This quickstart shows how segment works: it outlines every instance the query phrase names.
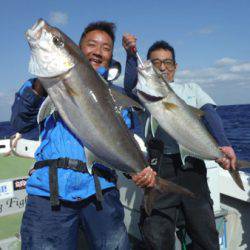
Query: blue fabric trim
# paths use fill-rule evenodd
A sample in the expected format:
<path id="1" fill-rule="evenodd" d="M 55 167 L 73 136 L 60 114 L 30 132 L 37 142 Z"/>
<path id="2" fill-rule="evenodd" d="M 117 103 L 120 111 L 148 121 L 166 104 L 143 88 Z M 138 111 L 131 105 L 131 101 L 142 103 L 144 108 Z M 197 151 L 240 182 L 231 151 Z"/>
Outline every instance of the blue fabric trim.
<path id="1" fill-rule="evenodd" d="M 29 80 L 23 84 L 19 91 L 16 93 L 14 102 L 12 106 L 12 110 L 11 117 L 10 121 L 12 126 L 16 131 L 21 133 L 25 133 L 31 130 L 34 130 L 35 135 L 34 135 L 37 139 L 38 129 L 37 118 L 37 114 L 41 105 L 44 100 L 45 99 L 41 97 L 37 95 L 36 95 L 32 89 L 32 85 L 35 79 L 31 79 Z"/>
<path id="2" fill-rule="evenodd" d="M 24 91 L 28 88 L 32 88 L 33 83 L 35 79 L 29 79 L 29 80 L 25 82 L 19 90 L 18 93 L 21 95 L 23 95 Z"/>
<path id="3" fill-rule="evenodd" d="M 137 83 L 138 76 L 137 69 L 138 65 L 136 56 L 133 54 L 129 54 L 131 53 L 127 54 L 126 65 L 125 69 L 124 82 L 124 89 L 127 95 L 133 99 L 139 102 L 140 102 L 138 98 L 132 91 L 135 87 Z"/>
<path id="4" fill-rule="evenodd" d="M 212 104 L 206 104 L 202 106 L 201 109 L 204 113 L 204 116 L 203 121 L 205 125 L 209 131 L 213 136 L 219 145 L 220 146 L 229 146 L 231 145 L 227 138 L 224 130 L 223 123 L 220 117 L 215 108 L 216 108 L 216 106 Z"/>
<path id="5" fill-rule="evenodd" d="M 100 75 L 106 79 L 107 79 L 108 75 L 108 70 L 104 67 L 102 66 L 98 68 L 97 71 Z"/>

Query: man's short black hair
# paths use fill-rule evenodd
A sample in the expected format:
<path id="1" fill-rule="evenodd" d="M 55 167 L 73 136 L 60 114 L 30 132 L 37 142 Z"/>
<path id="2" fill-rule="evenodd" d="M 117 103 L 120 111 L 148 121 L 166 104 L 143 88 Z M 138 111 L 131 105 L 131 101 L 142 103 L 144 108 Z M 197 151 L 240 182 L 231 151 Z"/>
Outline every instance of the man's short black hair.
<path id="1" fill-rule="evenodd" d="M 150 59 L 150 56 L 153 51 L 161 49 L 170 51 L 172 55 L 172 58 L 175 64 L 176 60 L 175 62 L 175 52 L 173 47 L 167 42 L 163 40 L 159 40 L 161 41 L 156 41 L 149 49 L 147 55 L 147 59 Z"/>
<path id="2" fill-rule="evenodd" d="M 82 42 L 87 33 L 96 30 L 98 30 L 106 32 L 110 37 L 112 40 L 114 45 L 115 39 L 115 35 L 116 27 L 115 23 L 111 22 L 103 21 L 96 21 L 98 22 L 93 22 L 88 25 L 84 30 L 81 36 L 79 43 L 80 46 Z"/>

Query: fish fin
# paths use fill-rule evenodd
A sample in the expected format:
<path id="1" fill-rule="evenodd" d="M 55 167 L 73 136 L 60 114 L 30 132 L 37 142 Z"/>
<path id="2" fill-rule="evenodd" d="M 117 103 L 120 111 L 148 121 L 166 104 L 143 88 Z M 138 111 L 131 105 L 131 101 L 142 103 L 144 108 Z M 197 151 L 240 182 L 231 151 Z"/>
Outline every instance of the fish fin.
<path id="1" fill-rule="evenodd" d="M 154 138 L 155 136 L 155 134 L 157 129 L 159 125 L 157 121 L 154 117 L 150 116 L 150 122 L 151 132 L 153 136 Z"/>
<path id="2" fill-rule="evenodd" d="M 201 110 L 192 106 L 188 105 L 188 106 L 195 115 L 199 117 L 197 118 L 199 118 L 203 117 L 205 113 Z"/>
<path id="3" fill-rule="evenodd" d="M 140 104 L 129 97 L 118 91 L 111 86 L 109 88 L 111 97 L 112 97 L 116 105 L 120 110 L 132 107 L 133 108 L 140 110 L 146 110 Z"/>
<path id="4" fill-rule="evenodd" d="M 94 164 L 96 159 L 94 154 L 89 150 L 85 147 L 84 149 L 86 160 L 86 165 L 89 173 L 92 174 L 92 168 Z"/>
<path id="5" fill-rule="evenodd" d="M 163 101 L 163 103 L 164 107 L 168 110 L 172 110 L 178 108 L 178 105 L 177 105 L 173 103 Z"/>
<path id="6" fill-rule="evenodd" d="M 185 165 L 185 161 L 186 157 L 190 156 L 194 157 L 199 158 L 197 154 L 196 156 L 195 153 L 194 153 L 190 150 L 182 145 L 179 144 L 179 149 L 181 157 L 181 158 L 183 165 Z"/>
<path id="7" fill-rule="evenodd" d="M 147 156 L 147 148 L 143 139 L 139 136 L 137 134 L 133 134 L 134 137 L 136 141 L 139 146 L 140 149 L 145 156 Z"/>
<path id="8" fill-rule="evenodd" d="M 153 209 L 155 201 L 163 194 L 166 193 L 172 193 L 189 196 L 189 197 L 194 198 L 196 197 L 194 193 L 183 187 L 165 179 L 159 178 L 161 177 L 156 177 L 156 184 L 154 188 L 146 188 L 145 191 L 144 202 L 145 210 L 148 215 L 150 215 Z"/>
<path id="9" fill-rule="evenodd" d="M 250 168 L 250 162 L 249 161 L 241 160 L 237 160 L 237 167 L 240 168 Z"/>
<path id="10" fill-rule="evenodd" d="M 144 195 L 144 207 L 147 214 L 148 215 L 150 215 L 153 209 L 155 201 L 161 196 L 159 195 L 163 195 L 161 194 L 163 193 L 158 190 L 154 188 L 145 188 Z"/>
<path id="11" fill-rule="evenodd" d="M 95 163 L 98 163 L 105 166 L 105 167 L 112 168 L 113 168 L 112 166 L 101 159 L 93 153 L 87 148 L 85 146 L 84 150 L 85 152 L 86 162 L 87 168 L 89 173 L 92 174 L 92 168 Z"/>
<path id="12" fill-rule="evenodd" d="M 47 117 L 53 113 L 56 109 L 54 104 L 52 100 L 48 95 L 45 100 L 43 102 L 40 108 L 37 116 L 37 121 L 39 125 L 46 117 Z"/>
<path id="13" fill-rule="evenodd" d="M 240 175 L 238 170 L 237 169 L 235 170 L 229 170 L 229 172 L 235 182 L 238 186 L 238 187 L 244 191 L 245 191 L 245 189 Z"/>
<path id="14" fill-rule="evenodd" d="M 183 187 L 165 179 L 159 178 L 161 177 L 156 177 L 156 184 L 154 188 L 155 188 L 161 192 L 162 193 L 172 193 L 189 196 L 190 197 L 195 198 L 195 194 L 189 190 Z"/>

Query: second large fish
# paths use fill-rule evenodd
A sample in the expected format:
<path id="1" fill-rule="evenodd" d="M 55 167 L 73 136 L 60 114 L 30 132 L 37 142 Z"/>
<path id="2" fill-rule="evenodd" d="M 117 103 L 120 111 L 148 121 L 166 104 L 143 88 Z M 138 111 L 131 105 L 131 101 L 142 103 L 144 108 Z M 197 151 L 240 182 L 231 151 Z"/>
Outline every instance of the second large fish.
<path id="1" fill-rule="evenodd" d="M 192 156 L 200 159 L 211 160 L 215 160 L 224 156 L 220 150 L 218 145 L 214 138 L 210 134 L 203 124 L 201 119 L 202 115 L 202 111 L 188 105 L 175 93 L 166 80 L 164 76 L 153 67 L 150 61 L 147 61 L 144 66 L 139 66 L 139 72 L 138 83 L 136 87 L 138 96 L 141 101 L 163 129 L 172 137 L 176 140 L 179 146 L 183 161 L 185 161 L 185 156 Z M 244 191 L 244 187 L 241 178 L 237 169 L 229 171 L 237 185 Z"/>

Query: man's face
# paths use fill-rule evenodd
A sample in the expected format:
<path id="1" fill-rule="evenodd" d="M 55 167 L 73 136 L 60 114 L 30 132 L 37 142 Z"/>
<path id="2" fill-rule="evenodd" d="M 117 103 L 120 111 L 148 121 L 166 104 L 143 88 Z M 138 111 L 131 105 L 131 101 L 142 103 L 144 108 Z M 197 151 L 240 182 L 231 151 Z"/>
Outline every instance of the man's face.
<path id="1" fill-rule="evenodd" d="M 150 55 L 150 59 L 152 63 L 156 68 L 160 70 L 161 73 L 166 74 L 167 80 L 171 82 L 172 81 L 174 80 L 174 76 L 177 68 L 177 64 L 173 61 L 172 53 L 169 50 L 160 49 L 153 51 Z"/>
<path id="2" fill-rule="evenodd" d="M 84 38 L 80 46 L 80 48 L 85 55 L 88 59 L 95 70 L 102 66 L 108 69 L 109 67 L 112 56 L 113 48 L 113 42 L 111 38 L 106 32 L 99 30 L 94 30 L 89 32 L 88 32 Z"/>

